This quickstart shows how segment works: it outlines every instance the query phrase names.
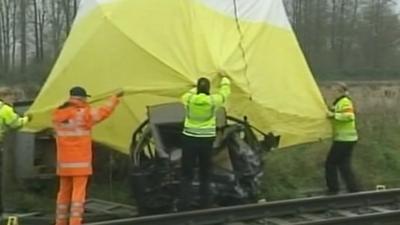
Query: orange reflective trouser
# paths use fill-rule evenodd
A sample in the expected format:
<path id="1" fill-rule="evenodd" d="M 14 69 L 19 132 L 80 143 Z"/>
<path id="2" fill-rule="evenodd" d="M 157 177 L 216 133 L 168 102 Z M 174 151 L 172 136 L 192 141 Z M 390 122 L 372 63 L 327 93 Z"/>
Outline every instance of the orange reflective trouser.
<path id="1" fill-rule="evenodd" d="M 88 178 L 88 176 L 60 176 L 60 185 L 58 194 L 57 198 L 56 221 L 56 225 L 68 225 L 68 220 L 70 225 L 81 225 L 84 211 L 84 205 L 86 194 L 86 189 Z"/>

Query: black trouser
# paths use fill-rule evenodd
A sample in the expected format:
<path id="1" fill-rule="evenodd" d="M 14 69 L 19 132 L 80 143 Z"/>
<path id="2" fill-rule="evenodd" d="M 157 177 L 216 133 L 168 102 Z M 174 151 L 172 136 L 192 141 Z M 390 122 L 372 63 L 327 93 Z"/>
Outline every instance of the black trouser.
<path id="1" fill-rule="evenodd" d="M 200 201 L 200 207 L 208 207 L 211 205 L 210 186 L 210 175 L 212 168 L 212 152 L 214 137 L 192 137 L 183 135 L 182 140 L 182 158 L 181 162 L 182 168 L 181 194 L 182 202 L 180 206 L 184 210 L 190 208 L 190 203 L 192 199 L 192 183 L 194 176 L 194 169 L 196 165 L 196 161 L 198 160 L 199 166 L 199 179 L 200 185 L 199 189 Z"/>
<path id="2" fill-rule="evenodd" d="M 326 168 L 326 181 L 328 188 L 328 192 L 335 193 L 339 192 L 339 188 L 338 171 L 340 172 L 342 178 L 346 185 L 348 192 L 355 192 L 359 191 L 358 186 L 355 180 L 354 174 L 351 167 L 351 160 L 352 156 L 353 148 L 356 142 L 352 142 L 334 141 L 332 145 L 329 153 L 327 157 L 325 166 Z"/>

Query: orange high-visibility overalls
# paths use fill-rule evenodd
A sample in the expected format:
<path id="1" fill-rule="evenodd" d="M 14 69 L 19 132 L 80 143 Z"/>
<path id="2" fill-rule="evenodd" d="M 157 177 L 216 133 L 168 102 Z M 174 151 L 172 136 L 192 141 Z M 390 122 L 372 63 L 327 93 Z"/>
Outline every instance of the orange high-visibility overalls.
<path id="1" fill-rule="evenodd" d="M 57 198 L 56 221 L 56 225 L 69 225 L 79 225 L 82 223 L 82 218 L 84 210 L 84 203 L 86 195 L 86 187 L 88 178 L 92 173 L 92 147 L 91 130 L 92 126 L 108 117 L 116 107 L 119 101 L 117 97 L 113 95 L 104 106 L 97 108 L 93 108 L 87 103 L 77 98 L 73 97 L 67 102 L 56 110 L 53 115 L 53 125 L 56 133 L 57 151 L 57 175 L 60 176 L 60 186 Z"/>

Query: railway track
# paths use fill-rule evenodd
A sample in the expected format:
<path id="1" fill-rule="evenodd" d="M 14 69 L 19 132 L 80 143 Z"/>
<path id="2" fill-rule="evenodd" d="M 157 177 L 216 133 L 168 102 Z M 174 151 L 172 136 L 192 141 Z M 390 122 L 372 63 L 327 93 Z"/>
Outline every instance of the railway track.
<path id="1" fill-rule="evenodd" d="M 335 196 L 314 197 L 301 199 L 290 200 L 253 204 L 193 211 L 140 217 L 136 217 L 91 223 L 85 225 L 198 225 L 227 224 L 235 222 L 245 222 L 249 224 L 288 225 L 391 225 L 400 224 L 400 189 L 389 189 L 391 190 L 365 192 Z"/>

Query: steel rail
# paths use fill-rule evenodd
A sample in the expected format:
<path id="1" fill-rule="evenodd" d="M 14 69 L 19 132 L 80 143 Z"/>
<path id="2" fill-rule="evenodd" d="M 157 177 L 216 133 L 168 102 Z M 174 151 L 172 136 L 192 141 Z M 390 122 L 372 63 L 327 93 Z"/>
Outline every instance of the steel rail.
<path id="1" fill-rule="evenodd" d="M 310 221 L 290 224 L 293 225 L 384 225 L 382 224 L 389 225 L 396 225 L 400 223 L 400 210 L 395 210 L 391 212 L 370 213 L 372 214 L 361 215 L 349 217 L 333 218 L 324 220 L 314 221 Z"/>
<path id="2" fill-rule="evenodd" d="M 176 225 L 180 224 L 185 225 L 202 225 L 221 224 L 229 222 L 254 220 L 264 218 L 271 218 L 290 215 L 299 215 L 325 211 L 344 210 L 354 208 L 361 208 L 386 205 L 393 205 L 395 209 L 363 215 L 356 215 L 337 218 L 327 218 L 323 221 L 313 221 L 298 223 L 299 225 L 314 224 L 312 225 L 327 224 L 347 224 L 343 221 L 353 221 L 348 224 L 356 224 L 357 221 L 382 220 L 385 218 L 400 218 L 400 189 L 390 189 L 392 190 L 363 192 L 358 193 L 333 196 L 316 197 L 300 199 L 261 203 L 201 210 L 148 216 L 122 219 L 91 223 L 85 225 Z M 287 223 L 291 225 L 296 223 Z"/>

